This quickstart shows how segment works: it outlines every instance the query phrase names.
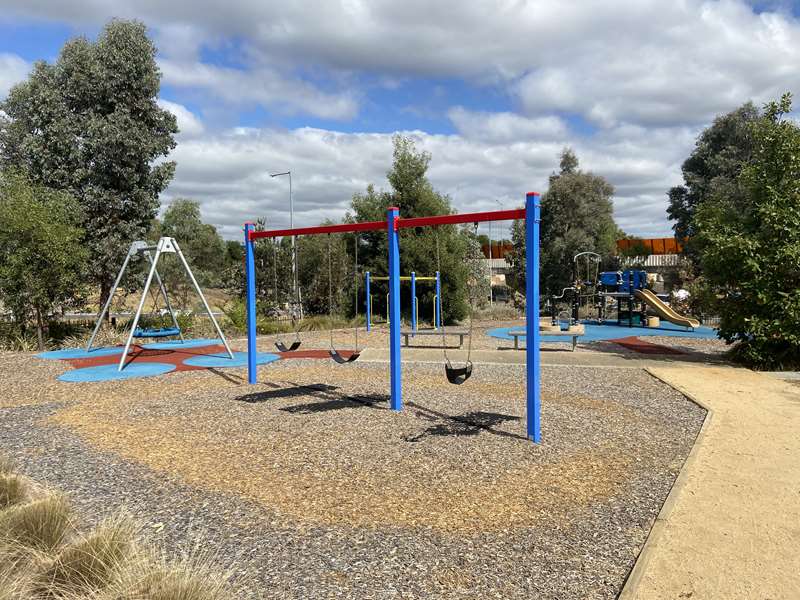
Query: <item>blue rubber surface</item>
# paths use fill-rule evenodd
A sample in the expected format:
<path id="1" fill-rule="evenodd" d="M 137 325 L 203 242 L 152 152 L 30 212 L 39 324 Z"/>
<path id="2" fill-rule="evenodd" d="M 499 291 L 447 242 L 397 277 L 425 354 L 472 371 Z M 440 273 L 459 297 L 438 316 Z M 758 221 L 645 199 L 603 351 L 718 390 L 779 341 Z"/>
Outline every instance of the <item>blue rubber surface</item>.
<path id="1" fill-rule="evenodd" d="M 139 345 L 143 348 L 149 350 L 175 350 L 183 348 L 191 348 L 222 344 L 222 340 L 218 339 L 188 339 L 183 341 L 179 340 L 175 340 L 164 342 L 158 342 L 143 344 Z"/>
<path id="2" fill-rule="evenodd" d="M 582 342 L 590 342 L 616 339 L 631 336 L 643 337 L 650 336 L 664 336 L 709 339 L 717 339 L 717 333 L 716 329 L 702 326 L 691 331 L 687 329 L 667 322 L 656 328 L 618 326 L 614 323 L 605 324 L 589 323 L 584 323 L 585 334 L 578 339 Z M 511 330 L 523 329 L 524 325 L 517 327 L 501 327 L 488 330 L 487 335 L 499 339 L 514 340 L 508 333 Z M 539 337 L 542 342 L 563 342 L 570 340 L 562 336 L 550 336 L 543 334 Z M 526 336 L 522 335 L 519 339 L 525 342 Z"/>
<path id="3" fill-rule="evenodd" d="M 120 372 L 117 364 L 96 366 L 70 370 L 59 376 L 57 380 L 69 382 L 99 382 L 139 378 L 155 376 L 171 372 L 175 369 L 175 365 L 163 363 L 134 363 L 127 364 Z"/>
<path id="4" fill-rule="evenodd" d="M 243 367 L 247 365 L 247 352 L 234 352 L 234 357 L 232 360 L 225 352 L 221 353 L 198 356 L 191 357 L 183 361 L 183 364 L 198 367 L 214 368 L 237 367 Z M 261 352 L 256 354 L 256 360 L 257 364 L 267 364 L 280 359 L 280 355 L 269 353 L 265 353 Z"/>
<path id="5" fill-rule="evenodd" d="M 124 347 L 102 347 L 100 348 L 94 348 L 88 352 L 83 348 L 75 348 L 44 352 L 36 355 L 39 358 L 51 360 L 76 359 L 89 358 L 101 356 L 105 356 L 122 353 Z"/>

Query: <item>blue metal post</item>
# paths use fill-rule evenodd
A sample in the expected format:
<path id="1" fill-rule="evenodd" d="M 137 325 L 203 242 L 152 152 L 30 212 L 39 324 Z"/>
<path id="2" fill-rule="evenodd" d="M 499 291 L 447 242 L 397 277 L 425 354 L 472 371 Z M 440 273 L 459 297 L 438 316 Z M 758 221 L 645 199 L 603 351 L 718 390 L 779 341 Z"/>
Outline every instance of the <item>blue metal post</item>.
<path id="1" fill-rule="evenodd" d="M 371 302 L 370 279 L 370 273 L 368 270 L 365 275 L 365 287 L 366 297 L 365 301 L 366 323 L 366 328 L 367 332 L 371 332 Z"/>
<path id="2" fill-rule="evenodd" d="M 417 327 L 417 308 L 416 285 L 416 281 L 415 272 L 412 271 L 410 277 L 411 275 L 411 303 L 412 313 L 411 317 L 412 323 L 412 332 L 416 333 Z"/>
<path id="3" fill-rule="evenodd" d="M 435 275 L 436 279 L 435 286 L 436 292 L 434 312 L 434 328 L 439 329 L 441 325 L 441 287 L 440 272 L 437 270 Z"/>
<path id="4" fill-rule="evenodd" d="M 390 406 L 392 410 L 400 411 L 402 407 L 401 362 L 400 327 L 400 270 L 399 237 L 396 227 L 396 222 L 399 216 L 399 209 L 391 206 L 387 211 L 389 278 L 389 301 L 390 323 Z"/>
<path id="5" fill-rule="evenodd" d="M 250 232 L 253 231 L 254 223 L 245 223 L 244 231 L 245 241 L 245 263 L 246 285 L 247 332 L 248 366 L 248 380 L 249 384 L 255 384 L 257 380 L 256 351 L 256 306 L 254 253 L 253 242 L 250 238 Z"/>
<path id="6" fill-rule="evenodd" d="M 534 443 L 541 443 L 541 433 L 540 412 L 541 408 L 540 385 L 540 346 L 539 323 L 539 242 L 540 212 L 539 195 L 535 193 L 528 193 L 526 198 L 526 337 L 527 401 L 526 405 L 527 415 L 527 435 Z"/>

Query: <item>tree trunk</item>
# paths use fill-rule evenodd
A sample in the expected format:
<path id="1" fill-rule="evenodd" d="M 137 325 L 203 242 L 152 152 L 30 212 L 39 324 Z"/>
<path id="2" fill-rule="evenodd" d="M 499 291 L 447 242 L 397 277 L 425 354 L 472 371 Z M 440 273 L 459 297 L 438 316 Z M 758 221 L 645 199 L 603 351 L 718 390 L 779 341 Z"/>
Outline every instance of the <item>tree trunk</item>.
<path id="1" fill-rule="evenodd" d="M 37 306 L 35 309 L 37 325 L 37 334 L 39 350 L 44 352 L 44 335 L 43 337 L 44 327 L 40 308 Z"/>
<path id="2" fill-rule="evenodd" d="M 111 284 L 110 280 L 106 277 L 104 277 L 101 284 L 101 288 L 99 304 L 98 312 L 102 309 L 109 297 L 111 289 Z M 105 317 L 106 321 L 110 321 L 111 311 L 109 307 L 109 310 Z"/>

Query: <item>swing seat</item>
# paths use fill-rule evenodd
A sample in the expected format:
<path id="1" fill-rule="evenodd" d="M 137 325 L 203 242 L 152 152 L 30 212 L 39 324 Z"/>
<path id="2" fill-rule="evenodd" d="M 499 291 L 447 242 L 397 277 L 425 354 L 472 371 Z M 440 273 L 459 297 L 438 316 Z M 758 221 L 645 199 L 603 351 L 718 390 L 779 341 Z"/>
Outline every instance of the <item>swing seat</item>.
<path id="1" fill-rule="evenodd" d="M 139 328 L 137 327 L 134 332 L 133 337 L 136 338 L 159 338 L 179 336 L 181 332 L 180 328 Z"/>
<path id="2" fill-rule="evenodd" d="M 276 348 L 281 352 L 292 352 L 298 349 L 301 344 L 301 340 L 295 340 L 288 348 L 283 342 L 279 341 L 275 342 Z"/>
<path id="3" fill-rule="evenodd" d="M 345 364 L 353 362 L 359 358 L 361 352 L 355 352 L 351 354 L 348 358 L 343 357 L 337 350 L 331 349 L 329 352 L 331 357 L 336 363 L 341 364 Z"/>
<path id="4" fill-rule="evenodd" d="M 467 361 L 464 367 L 457 368 L 452 366 L 450 362 L 448 361 L 445 366 L 446 377 L 451 384 L 459 385 L 464 383 L 471 376 L 473 369 L 472 361 Z"/>

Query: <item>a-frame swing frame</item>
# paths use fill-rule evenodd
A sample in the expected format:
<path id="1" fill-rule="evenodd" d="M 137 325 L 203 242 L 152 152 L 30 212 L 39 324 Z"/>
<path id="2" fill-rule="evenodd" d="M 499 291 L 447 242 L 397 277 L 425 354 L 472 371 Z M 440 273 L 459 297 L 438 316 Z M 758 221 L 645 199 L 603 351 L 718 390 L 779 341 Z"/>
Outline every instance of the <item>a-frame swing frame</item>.
<path id="1" fill-rule="evenodd" d="M 143 291 L 128 336 L 125 347 L 119 362 L 118 371 L 124 369 L 132 341 L 135 336 L 147 296 L 154 279 L 155 279 L 180 340 L 183 341 L 183 337 L 164 285 L 157 268 L 158 262 L 163 254 L 171 253 L 177 255 L 197 294 L 202 301 L 204 308 L 210 319 L 230 358 L 235 358 L 221 329 L 209 306 L 207 301 L 186 260 L 176 240 L 170 237 L 161 237 L 155 246 L 144 241 L 134 241 L 130 247 L 120 270 L 111 289 L 107 300 L 97 319 L 94 329 L 86 348 L 87 352 L 91 351 L 96 336 L 109 309 L 115 293 L 132 258 L 141 255 L 147 258 L 150 267 Z"/>

